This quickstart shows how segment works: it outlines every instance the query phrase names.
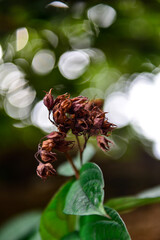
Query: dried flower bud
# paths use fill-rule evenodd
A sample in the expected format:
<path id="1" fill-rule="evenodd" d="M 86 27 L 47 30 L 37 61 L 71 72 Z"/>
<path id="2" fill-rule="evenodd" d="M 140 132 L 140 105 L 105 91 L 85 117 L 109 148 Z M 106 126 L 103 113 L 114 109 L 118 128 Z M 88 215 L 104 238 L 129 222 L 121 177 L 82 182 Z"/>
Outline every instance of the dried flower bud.
<path id="1" fill-rule="evenodd" d="M 76 98 L 71 99 L 72 103 L 72 109 L 75 113 L 85 106 L 88 100 L 88 98 L 81 96 L 77 96 L 79 97 L 74 97 Z"/>
<path id="2" fill-rule="evenodd" d="M 48 139 L 52 139 L 55 143 L 56 142 L 64 140 L 65 136 L 66 138 L 66 134 L 64 132 L 60 132 L 54 131 L 52 132 L 48 135 L 47 136 Z"/>
<path id="3" fill-rule="evenodd" d="M 88 130 L 88 126 L 86 121 L 83 119 L 77 119 L 77 123 L 75 124 L 75 128 L 78 133 L 82 132 L 80 133 L 82 133 Z"/>
<path id="4" fill-rule="evenodd" d="M 56 157 L 56 153 L 45 151 L 47 150 L 41 150 L 40 153 L 41 158 L 43 162 L 52 162 L 57 160 Z"/>
<path id="5" fill-rule="evenodd" d="M 55 104 L 56 106 L 59 102 L 60 103 L 65 100 L 69 98 L 71 96 L 67 93 L 66 93 L 62 95 L 59 95 L 55 100 Z"/>
<path id="6" fill-rule="evenodd" d="M 113 143 L 105 137 L 103 136 L 97 136 L 97 143 L 100 148 L 104 151 L 105 151 L 105 152 L 109 150 L 110 146 L 109 147 L 109 143 Z"/>
<path id="7" fill-rule="evenodd" d="M 51 152 L 55 144 L 52 139 L 49 139 L 42 142 L 42 150 L 47 150 L 45 151 Z"/>
<path id="8" fill-rule="evenodd" d="M 68 112 L 70 109 L 72 104 L 71 100 L 67 98 L 68 99 L 64 99 L 66 100 L 62 101 L 61 105 L 61 109 L 65 112 Z"/>
<path id="9" fill-rule="evenodd" d="M 70 150 L 71 150 L 74 145 L 74 141 L 64 141 L 66 140 L 62 141 L 56 144 L 55 149 L 61 152 L 66 152 Z"/>
<path id="10" fill-rule="evenodd" d="M 48 176 L 54 175 L 56 172 L 56 171 L 50 163 L 46 163 L 44 164 L 40 162 L 38 166 L 37 165 L 37 169 L 36 171 L 38 176 L 43 179 L 46 180 Z"/>
<path id="11" fill-rule="evenodd" d="M 105 120 L 102 126 L 101 130 L 101 134 L 106 136 L 110 135 L 108 133 L 113 131 L 116 127 L 116 125 L 109 122 L 107 121 L 109 120 Z"/>
<path id="12" fill-rule="evenodd" d="M 48 91 L 43 99 L 43 102 L 46 107 L 47 107 L 49 111 L 53 108 L 54 104 L 54 100 L 52 94 L 51 93 L 52 89 L 50 89 L 49 92 Z"/>
<path id="13" fill-rule="evenodd" d="M 53 118 L 56 124 L 64 124 L 64 123 L 67 119 L 66 115 L 65 114 L 61 109 L 57 109 L 54 113 L 53 111 Z"/>

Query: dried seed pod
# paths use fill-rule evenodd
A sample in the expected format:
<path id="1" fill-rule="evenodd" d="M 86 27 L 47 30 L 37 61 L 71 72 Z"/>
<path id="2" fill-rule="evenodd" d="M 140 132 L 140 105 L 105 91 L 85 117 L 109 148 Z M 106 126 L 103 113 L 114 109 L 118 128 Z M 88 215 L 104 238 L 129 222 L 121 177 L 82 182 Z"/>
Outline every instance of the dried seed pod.
<path id="1" fill-rule="evenodd" d="M 41 150 L 40 153 L 41 158 L 43 162 L 52 162 L 57 160 L 56 157 L 56 153 L 45 151 L 47 150 Z"/>
<path id="2" fill-rule="evenodd" d="M 60 132 L 54 131 L 52 132 L 48 135 L 47 136 L 48 139 L 52 139 L 55 143 L 56 142 L 64 140 L 65 136 L 66 138 L 66 134 L 64 132 Z"/>
<path id="3" fill-rule="evenodd" d="M 48 176 L 54 175 L 56 172 L 57 171 L 53 168 L 52 164 L 48 163 L 46 163 L 44 164 L 40 162 L 38 166 L 37 165 L 37 169 L 36 171 L 38 176 L 43 179 L 46 180 Z"/>
<path id="4" fill-rule="evenodd" d="M 45 151 L 51 152 L 53 148 L 55 145 L 54 141 L 51 139 L 49 139 L 42 142 L 42 150 L 47 150 Z"/>
<path id="5" fill-rule="evenodd" d="M 72 149 L 74 145 L 75 142 L 73 141 L 64 141 L 66 140 L 62 141 L 58 143 L 55 145 L 55 149 L 61 152 L 66 152 Z"/>
<path id="6" fill-rule="evenodd" d="M 48 91 L 43 99 L 43 102 L 46 107 L 47 107 L 49 111 L 53 108 L 54 104 L 54 100 L 52 94 L 51 93 L 52 89 L 50 89 L 49 92 Z"/>
<path id="7" fill-rule="evenodd" d="M 109 150 L 110 146 L 109 147 L 109 143 L 113 143 L 105 137 L 103 136 L 97 136 L 97 143 L 100 148 L 104 151 L 105 151 L 105 152 Z"/>

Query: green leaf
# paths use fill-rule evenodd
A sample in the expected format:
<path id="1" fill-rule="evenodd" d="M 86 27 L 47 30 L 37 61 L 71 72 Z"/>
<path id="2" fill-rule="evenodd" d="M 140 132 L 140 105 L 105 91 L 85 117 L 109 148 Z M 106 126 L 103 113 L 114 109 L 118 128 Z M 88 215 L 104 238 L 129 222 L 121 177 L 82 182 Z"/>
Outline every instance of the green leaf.
<path id="1" fill-rule="evenodd" d="M 80 240 L 79 233 L 78 231 L 75 231 L 63 237 L 61 240 Z"/>
<path id="2" fill-rule="evenodd" d="M 73 216 L 65 215 L 63 212 L 66 196 L 69 190 L 73 183 L 73 181 L 69 182 L 62 187 L 55 196 L 54 196 L 42 215 L 40 226 L 40 232 L 42 239 L 43 240 L 58 240 L 62 238 L 65 235 L 73 231 L 75 226 L 76 220 L 75 216 Z"/>
<path id="3" fill-rule="evenodd" d="M 75 172 L 74 172 L 72 167 L 71 166 L 68 162 L 66 162 L 62 164 L 58 167 L 57 171 L 60 175 L 67 176 L 71 176 L 75 175 Z M 92 144 L 87 144 L 87 145 L 83 153 L 83 164 L 90 161 L 94 155 L 95 153 L 95 149 Z M 79 153 L 73 160 L 74 163 L 78 170 L 79 169 L 81 168 L 80 159 Z"/>
<path id="4" fill-rule="evenodd" d="M 31 234 L 33 235 L 25 240 L 41 240 L 41 237 L 39 231 L 37 231 L 33 234 Z"/>
<path id="5" fill-rule="evenodd" d="M 12 235 L 12 240 L 18 240 L 23 239 L 28 236 L 35 232 L 38 227 L 40 219 L 41 213 L 36 211 L 32 212 L 26 213 L 12 219 L 5 224 L 0 228 L 0 239 L 3 240 L 10 240 Z"/>
<path id="6" fill-rule="evenodd" d="M 86 163 L 82 168 L 80 172 L 80 179 L 75 182 L 71 187 L 67 195 L 66 200 L 64 211 L 66 214 L 81 215 L 89 215 L 93 214 L 104 215 L 106 214 L 103 207 L 104 192 L 103 187 L 104 189 L 104 185 L 103 176 L 101 170 L 96 164 L 92 163 Z"/>
<path id="7" fill-rule="evenodd" d="M 121 197 L 123 198 L 119 198 L 111 199 L 105 203 L 105 205 L 113 208 L 119 212 L 128 211 L 138 207 L 146 205 L 160 202 L 160 197 L 147 198 L 133 197 Z"/>
<path id="8" fill-rule="evenodd" d="M 131 239 L 125 225 L 123 221 L 117 212 L 111 208 L 105 207 L 106 212 L 108 213 L 111 218 L 112 219 L 106 218 L 108 217 L 94 215 L 86 216 L 81 217 L 80 222 L 81 227 L 80 232 L 80 236 L 81 240 L 127 240 L 131 240 Z"/>

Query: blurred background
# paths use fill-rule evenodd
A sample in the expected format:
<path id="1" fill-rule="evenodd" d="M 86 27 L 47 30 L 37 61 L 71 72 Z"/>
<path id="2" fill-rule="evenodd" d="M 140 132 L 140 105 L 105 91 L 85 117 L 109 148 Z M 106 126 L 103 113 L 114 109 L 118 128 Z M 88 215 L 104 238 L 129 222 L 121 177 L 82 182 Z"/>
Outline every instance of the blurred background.
<path id="1" fill-rule="evenodd" d="M 87 96 L 89 98 L 104 98 L 104 111 L 108 112 L 107 116 L 110 121 L 118 126 L 110 138 L 114 143 L 110 152 L 103 154 L 97 147 L 94 139 L 90 140 L 96 152 L 91 160 L 99 164 L 104 174 L 105 182 L 106 199 L 129 195 L 133 195 L 150 188 L 157 187 L 160 183 L 160 83 L 160 0 L 144 0 L 69 1 L 27 0 L 0 0 L 0 7 L 0 190 L 0 223 L 2 224 L 15 215 L 34 209 L 43 209 L 54 193 L 68 178 L 61 176 L 55 176 L 44 182 L 35 175 L 37 163 L 34 157 L 40 138 L 55 129 L 48 119 L 48 113 L 42 102 L 45 92 L 52 88 L 55 97 L 68 91 L 72 97 L 79 95 Z M 155 237 L 146 239 L 160 239 L 155 225 L 160 215 L 160 209 L 159 205 L 143 208 L 139 211 L 124 217 L 131 231 L 145 234 L 146 223 L 143 222 L 146 213 L 148 228 L 155 230 Z M 59 159 L 55 164 L 55 169 L 64 161 L 64 157 L 60 153 Z M 133 226 L 134 218 L 137 223 L 137 229 Z"/>

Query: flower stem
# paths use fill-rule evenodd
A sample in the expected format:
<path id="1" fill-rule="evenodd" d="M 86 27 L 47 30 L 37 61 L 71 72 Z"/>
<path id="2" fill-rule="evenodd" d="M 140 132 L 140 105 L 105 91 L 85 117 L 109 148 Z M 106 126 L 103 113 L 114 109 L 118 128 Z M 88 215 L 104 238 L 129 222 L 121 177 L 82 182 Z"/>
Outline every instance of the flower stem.
<path id="1" fill-rule="evenodd" d="M 79 179 L 79 172 L 73 162 L 71 157 L 67 151 L 65 154 L 65 155 L 68 161 L 71 165 L 75 173 L 76 179 Z"/>
<path id="2" fill-rule="evenodd" d="M 76 134 L 76 138 L 79 150 L 80 154 L 80 161 L 81 167 L 83 162 L 82 156 L 84 148 L 82 151 L 79 139 L 77 135 Z"/>

